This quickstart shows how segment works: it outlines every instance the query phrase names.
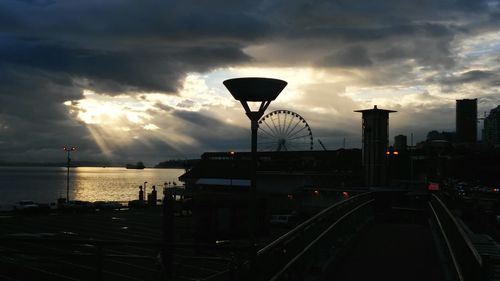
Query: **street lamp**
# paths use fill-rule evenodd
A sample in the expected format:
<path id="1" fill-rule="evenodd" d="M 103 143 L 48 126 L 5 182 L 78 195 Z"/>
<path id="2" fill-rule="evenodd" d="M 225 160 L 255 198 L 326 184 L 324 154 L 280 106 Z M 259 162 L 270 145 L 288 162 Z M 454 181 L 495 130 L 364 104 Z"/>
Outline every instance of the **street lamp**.
<path id="1" fill-rule="evenodd" d="M 252 217 L 250 218 L 251 224 L 251 244 L 250 253 L 253 260 L 255 259 L 257 238 L 256 197 L 256 181 L 257 159 L 257 139 L 258 121 L 263 115 L 265 111 L 273 100 L 275 100 L 288 83 L 282 80 L 267 78 L 248 77 L 246 78 L 237 78 L 225 80 L 223 83 L 233 97 L 241 103 L 247 115 L 251 122 L 251 152 L 253 169 L 252 174 L 250 195 L 251 193 L 251 211 Z M 248 102 L 261 102 L 257 110 L 252 110 Z"/>
<path id="2" fill-rule="evenodd" d="M 69 205 L 69 183 L 70 165 L 71 160 L 70 155 L 71 151 L 76 151 L 76 147 L 68 147 L 66 146 L 62 149 L 67 152 L 67 192 L 66 201 Z"/>
<path id="3" fill-rule="evenodd" d="M 252 154 L 256 153 L 258 121 L 263 115 L 265 111 L 272 101 L 276 99 L 277 97 L 287 84 L 285 81 L 276 79 L 250 77 L 248 78 L 237 78 L 225 80 L 223 83 L 235 99 L 241 102 L 246 114 L 251 121 L 252 141 L 251 145 Z M 254 111 L 249 106 L 248 102 L 260 102 L 258 110 Z"/>

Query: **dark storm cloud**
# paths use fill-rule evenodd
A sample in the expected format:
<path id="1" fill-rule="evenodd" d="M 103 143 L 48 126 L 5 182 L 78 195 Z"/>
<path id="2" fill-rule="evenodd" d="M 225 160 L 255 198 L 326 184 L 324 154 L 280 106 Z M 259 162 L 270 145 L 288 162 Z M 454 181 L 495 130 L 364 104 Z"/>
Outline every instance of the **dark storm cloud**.
<path id="1" fill-rule="evenodd" d="M 469 71 L 462 73 L 459 75 L 444 77 L 439 77 L 435 79 L 430 79 L 429 83 L 430 82 L 437 82 L 442 85 L 449 86 L 458 86 L 472 83 L 477 84 L 481 87 L 498 87 L 500 84 L 500 68 L 494 71 L 474 70 Z"/>
<path id="2" fill-rule="evenodd" d="M 195 101 L 191 100 L 184 100 L 180 102 L 175 106 L 182 108 L 190 108 L 194 106 L 195 105 Z"/>
<path id="3" fill-rule="evenodd" d="M 75 88 L 69 77 L 23 67 L 0 65 L 0 112 L 5 114 L 14 115 L 21 118 L 41 123 L 48 122 L 53 122 L 57 120 L 66 120 L 67 114 L 62 103 L 67 100 L 82 98 L 81 89 Z"/>
<path id="4" fill-rule="evenodd" d="M 186 72 L 203 72 L 213 68 L 245 62 L 251 59 L 240 50 L 244 45 L 266 35 L 266 24 L 227 3 L 217 1 L 208 6 L 172 1 L 136 1 L 106 2 L 97 1 L 79 2 L 42 2 L 53 5 L 41 5 L 41 1 L 29 1 L 29 4 L 13 1 L 8 4 L 1 4 L 2 18 L 3 24 L 0 28 L 0 62 L 27 65 L 49 71 L 61 72 L 88 80 L 84 86 L 107 92 L 121 92 L 129 90 L 175 92 Z M 232 6 L 234 11 L 216 9 L 221 5 Z"/>
<path id="5" fill-rule="evenodd" d="M 63 102 L 67 100 L 81 98 L 81 91 L 73 86 L 70 79 L 66 77 L 20 67 L 10 67 L 0 66 L 0 123 L 4 124 L 0 130 L 0 155 L 1 161 L 29 161 L 38 162 L 57 161 L 62 159 L 61 149 L 65 145 L 77 144 L 81 147 L 86 147 L 96 150 L 97 148 L 94 142 L 89 138 L 83 125 L 71 121 Z"/>
<path id="6" fill-rule="evenodd" d="M 166 105 L 165 105 L 161 103 L 157 103 L 155 104 L 155 108 L 156 108 L 162 111 L 168 112 L 173 111 L 173 107 Z"/>
<path id="7" fill-rule="evenodd" d="M 321 1 L 298 1 L 279 1 L 280 4 L 274 4 L 269 21 L 273 22 L 277 37 L 284 41 L 281 46 L 298 46 L 303 49 L 293 53 L 298 59 L 289 59 L 288 64 L 298 61 L 302 63 L 301 57 L 315 51 L 319 56 L 315 58 L 316 64 L 324 65 L 340 59 L 336 53 L 358 45 L 368 51 L 357 61 L 351 60 L 334 66 L 347 65 L 367 66 L 371 62 L 374 67 L 373 71 L 378 71 L 389 63 L 399 63 L 404 60 L 413 60 L 421 66 L 433 69 L 449 69 L 454 67 L 457 59 L 452 51 L 454 41 L 457 35 L 475 35 L 478 30 L 496 30 L 497 23 L 487 17 L 499 10 L 492 1 Z M 402 75 L 396 72 L 389 76 Z"/>
<path id="8" fill-rule="evenodd" d="M 0 60 L 3 64 L 27 66 L 63 75 L 67 75 L 77 78 L 81 77 L 90 80 L 85 86 L 107 92 L 121 92 L 129 90 L 175 92 L 178 87 L 179 80 L 184 77 L 185 73 L 191 71 L 205 71 L 216 65 L 247 61 L 248 57 L 239 50 L 231 47 L 211 47 L 203 48 L 199 47 L 173 48 L 164 51 L 132 50 L 108 51 L 81 49 L 48 43 L 38 40 L 30 40 L 11 38 L 3 38 L 3 43 L 0 47 Z"/>
<path id="9" fill-rule="evenodd" d="M 204 112 L 176 111 L 173 115 L 186 122 L 186 126 L 179 127 L 179 132 L 190 136 L 196 140 L 208 150 L 216 150 L 239 149 L 248 150 L 248 144 L 246 143 L 250 141 L 249 129 L 233 126 L 211 117 L 209 112 Z"/>
<path id="10" fill-rule="evenodd" d="M 326 34 L 332 34 L 331 37 L 340 36 L 342 40 L 332 43 L 332 47 L 335 51 L 321 58 L 315 65 L 326 67 L 363 67 L 372 66 L 383 68 L 388 64 L 395 63 L 402 60 L 414 59 L 420 65 L 433 68 L 449 68 L 455 64 L 455 59 L 450 50 L 450 44 L 454 38 L 454 34 L 459 32 L 457 29 L 442 25 L 432 24 L 417 24 L 386 28 L 377 28 L 367 27 L 366 29 L 346 30 L 344 37 L 344 32 L 335 30 L 325 31 Z M 354 41 L 357 45 L 351 45 Z"/>
<path id="11" fill-rule="evenodd" d="M 337 52 L 324 58 L 322 61 L 318 62 L 318 66 L 326 66 L 355 67 L 362 67 L 371 66 L 372 62 L 365 48 L 361 46 L 353 46 L 346 49 Z"/>
<path id="12" fill-rule="evenodd" d="M 212 117 L 210 117 L 207 113 L 203 114 L 199 112 L 183 111 L 175 111 L 174 114 L 177 117 L 183 120 L 201 128 L 204 127 L 212 127 L 217 128 L 225 126 L 218 120 Z"/>
<path id="13" fill-rule="evenodd" d="M 377 58 L 381 60 L 389 61 L 394 60 L 403 59 L 411 57 L 412 52 L 409 50 L 400 46 L 390 46 L 390 47 L 383 50 L 380 53 L 376 54 Z"/>
<path id="14" fill-rule="evenodd" d="M 18 0 L 20 1 L 30 5 L 37 6 L 47 6 L 55 3 L 57 1 L 53 0 Z"/>
<path id="15" fill-rule="evenodd" d="M 467 83 L 479 81 L 487 79 L 493 76 L 495 74 L 494 73 L 487 71 L 473 70 L 475 71 L 469 71 L 465 73 L 464 73 L 454 81 L 452 82 L 457 83 Z"/>

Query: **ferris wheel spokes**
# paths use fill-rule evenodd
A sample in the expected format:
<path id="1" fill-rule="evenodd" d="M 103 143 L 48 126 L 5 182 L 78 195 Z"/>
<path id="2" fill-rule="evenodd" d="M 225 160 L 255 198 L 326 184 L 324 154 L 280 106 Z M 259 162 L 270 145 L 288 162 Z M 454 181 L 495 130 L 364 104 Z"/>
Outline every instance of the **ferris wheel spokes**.
<path id="1" fill-rule="evenodd" d="M 258 132 L 260 141 L 258 139 L 259 150 L 290 151 L 297 150 L 312 150 L 313 146 L 313 140 L 311 130 L 305 119 L 298 114 L 294 112 L 286 110 L 276 110 L 266 115 L 259 120 L 259 124 L 260 124 Z"/>

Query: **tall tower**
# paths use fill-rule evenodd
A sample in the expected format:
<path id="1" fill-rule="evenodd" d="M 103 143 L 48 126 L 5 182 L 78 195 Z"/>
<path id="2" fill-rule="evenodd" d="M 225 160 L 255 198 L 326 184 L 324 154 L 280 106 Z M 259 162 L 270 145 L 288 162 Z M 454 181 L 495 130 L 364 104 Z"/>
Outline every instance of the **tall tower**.
<path id="1" fill-rule="evenodd" d="M 456 130 L 457 142 L 468 143 L 475 143 L 477 140 L 477 99 L 464 99 L 460 100 L 456 100 Z"/>
<path id="2" fill-rule="evenodd" d="M 376 104 L 373 109 L 360 110 L 354 111 L 362 113 L 362 122 L 363 162 L 365 173 L 365 184 L 370 187 L 375 186 L 385 186 L 387 183 L 386 153 L 388 146 L 388 128 L 389 114 L 397 111 L 379 109 L 378 109 Z"/>

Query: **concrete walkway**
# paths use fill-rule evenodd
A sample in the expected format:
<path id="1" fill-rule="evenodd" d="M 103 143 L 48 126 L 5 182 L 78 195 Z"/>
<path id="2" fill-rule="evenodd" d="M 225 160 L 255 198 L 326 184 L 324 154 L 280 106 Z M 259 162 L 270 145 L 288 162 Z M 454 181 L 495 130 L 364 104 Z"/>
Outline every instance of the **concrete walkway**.
<path id="1" fill-rule="evenodd" d="M 401 281 L 444 280 L 444 276 L 432 236 L 430 229 L 427 225 L 419 224 L 404 224 L 379 222 L 367 228 L 354 245 L 346 257 L 332 272 L 327 280 L 350 281 L 360 281 L 364 280 L 377 281 Z"/>

